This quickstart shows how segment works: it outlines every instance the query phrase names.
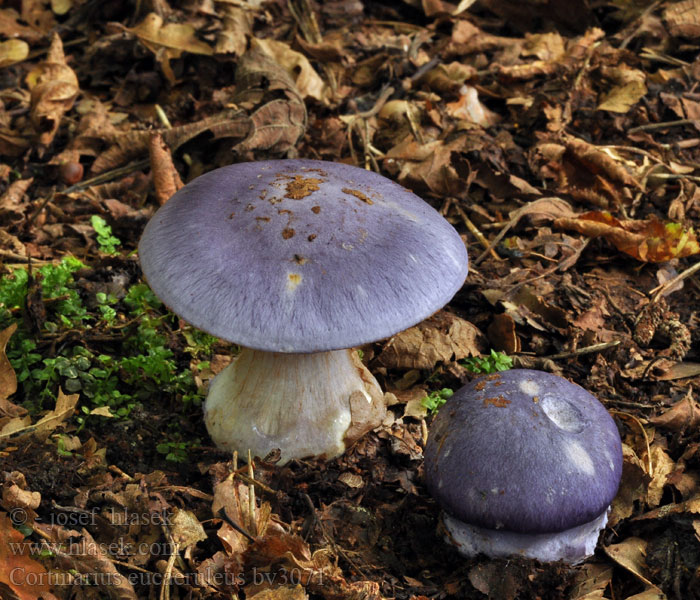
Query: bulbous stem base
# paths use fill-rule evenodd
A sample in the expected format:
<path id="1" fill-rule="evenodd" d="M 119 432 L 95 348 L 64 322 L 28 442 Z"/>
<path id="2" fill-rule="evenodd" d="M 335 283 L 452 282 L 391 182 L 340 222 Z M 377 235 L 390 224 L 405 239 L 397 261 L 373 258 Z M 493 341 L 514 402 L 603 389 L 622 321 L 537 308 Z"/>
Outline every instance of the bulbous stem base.
<path id="1" fill-rule="evenodd" d="M 244 349 L 211 383 L 205 406 L 205 422 L 211 438 L 220 449 L 238 452 L 245 459 L 250 448 L 252 456 L 263 457 L 278 447 L 281 451 L 280 465 L 293 458 L 315 456 L 336 457 L 362 435 L 380 424 L 386 412 L 383 394 L 377 382 L 352 349 L 308 354 L 287 354 Z"/>
<path id="2" fill-rule="evenodd" d="M 518 555 L 546 562 L 562 561 L 573 564 L 580 562 L 594 553 L 600 532 L 607 522 L 608 508 L 601 515 L 589 522 L 560 532 L 533 534 L 520 533 L 501 530 L 487 529 L 464 523 L 445 513 L 441 516 L 447 533 L 446 538 L 448 542 L 455 546 L 462 555 L 469 557 L 483 554 L 492 558 Z"/>

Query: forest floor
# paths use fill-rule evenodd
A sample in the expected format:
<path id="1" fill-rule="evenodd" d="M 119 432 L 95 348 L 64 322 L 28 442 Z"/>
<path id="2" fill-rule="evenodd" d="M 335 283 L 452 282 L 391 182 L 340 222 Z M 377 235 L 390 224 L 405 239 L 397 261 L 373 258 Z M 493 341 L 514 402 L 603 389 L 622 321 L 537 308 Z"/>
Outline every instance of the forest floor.
<path id="1" fill-rule="evenodd" d="M 369 0 L 144 0 L 130 3 L 90 0 L 9 0 L 0 7 L 0 434 L 0 599 L 325 599 L 436 598 L 675 600 L 700 599 L 700 408 L 694 396 L 700 382 L 697 261 L 700 212 L 700 1 L 588 0 L 373 1 Z M 362 349 L 365 363 L 394 399 L 385 422 L 336 460 L 293 461 L 283 466 L 257 459 L 252 468 L 213 447 L 200 416 L 209 380 L 228 363 L 236 348 L 194 329 L 167 311 L 143 282 L 135 249 L 149 216 L 184 183 L 213 168 L 247 160 L 289 157 L 342 161 L 375 170 L 419 194 L 458 228 L 472 259 L 466 284 L 446 308 L 417 328 Z M 473 378 L 473 356 L 506 353 L 517 366 L 548 370 L 578 383 L 602 400 L 620 428 L 624 453 L 623 481 L 595 555 L 580 565 L 460 557 L 439 533 L 439 508 L 426 491 L 422 470 L 424 441 L 432 419 L 421 400 L 434 391 L 458 388 Z"/>

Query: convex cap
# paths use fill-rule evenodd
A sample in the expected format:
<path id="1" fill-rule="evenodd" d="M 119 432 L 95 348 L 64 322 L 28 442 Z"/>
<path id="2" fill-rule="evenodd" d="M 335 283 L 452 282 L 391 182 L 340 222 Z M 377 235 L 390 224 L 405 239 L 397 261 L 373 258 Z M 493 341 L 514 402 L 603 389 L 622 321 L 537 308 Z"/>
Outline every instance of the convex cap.
<path id="1" fill-rule="evenodd" d="M 387 337 L 418 323 L 446 304 L 464 282 L 467 274 L 467 253 L 463 242 L 452 226 L 428 204 L 406 189 L 378 174 L 352 166 L 315 160 L 281 160 L 243 163 L 220 168 L 199 177 L 177 192 L 150 220 L 139 243 L 140 264 L 151 288 L 172 310 L 193 325 L 212 334 L 250 348 L 279 352 L 315 352 L 352 347 Z"/>
<path id="2" fill-rule="evenodd" d="M 523 369 L 507 371 L 478 378 L 455 393 L 441 409 L 432 425 L 425 455 L 425 476 L 429 490 L 447 514 L 462 522 L 482 528 L 530 534 L 561 532 L 590 522 L 604 514 L 617 492 L 622 472 L 622 451 L 619 433 L 613 420 L 600 402 L 585 390 L 563 378 L 544 372 Z"/>

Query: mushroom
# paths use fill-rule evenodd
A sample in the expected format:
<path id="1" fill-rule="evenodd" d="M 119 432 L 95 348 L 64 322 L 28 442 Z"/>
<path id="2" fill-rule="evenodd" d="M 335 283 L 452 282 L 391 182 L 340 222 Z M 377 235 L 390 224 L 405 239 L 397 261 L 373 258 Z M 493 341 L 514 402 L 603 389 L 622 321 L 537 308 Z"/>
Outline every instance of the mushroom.
<path id="1" fill-rule="evenodd" d="M 457 391 L 440 410 L 431 427 L 425 453 L 425 475 L 427 487 L 443 510 L 442 520 L 449 539 L 465 557 L 482 553 L 492 557 L 520 555 L 545 561 L 579 562 L 594 552 L 600 532 L 605 526 L 610 505 L 617 492 L 622 472 L 622 447 L 617 427 L 603 405 L 587 391 L 563 378 L 546 372 L 518 369 L 480 377 Z"/>
<path id="2" fill-rule="evenodd" d="M 167 306 L 195 327 L 243 347 L 238 355 L 211 383 L 205 405 L 205 420 L 210 436 L 219 448 L 263 457 L 276 448 L 281 450 L 281 462 L 309 456 L 337 457 L 356 439 L 382 422 L 385 412 L 384 396 L 379 385 L 352 348 L 393 335 L 430 316 L 450 300 L 466 279 L 468 263 L 466 248 L 458 233 L 436 210 L 408 190 L 378 174 L 352 166 L 321 161 L 292 159 L 235 164 L 201 175 L 172 196 L 150 220 L 139 243 L 140 262 L 149 285 Z"/>

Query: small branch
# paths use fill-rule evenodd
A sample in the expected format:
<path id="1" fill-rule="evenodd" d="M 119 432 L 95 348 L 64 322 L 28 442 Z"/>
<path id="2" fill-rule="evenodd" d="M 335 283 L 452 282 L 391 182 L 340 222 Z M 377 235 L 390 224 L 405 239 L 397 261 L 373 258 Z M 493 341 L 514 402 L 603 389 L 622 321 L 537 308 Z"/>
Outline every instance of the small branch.
<path id="1" fill-rule="evenodd" d="M 628 134 L 645 131 L 651 131 L 673 127 L 691 125 L 696 126 L 700 124 L 700 121 L 695 119 L 683 119 L 657 123 L 652 123 L 635 127 L 628 130 Z"/>
<path id="2" fill-rule="evenodd" d="M 452 203 L 467 227 L 485 249 L 480 258 L 489 252 L 498 262 L 503 260 L 495 251 L 494 244 L 489 242 L 489 241 L 469 218 L 458 202 Z M 479 263 L 479 258 L 475 263 L 475 265 Z"/>
<path id="3" fill-rule="evenodd" d="M 676 276 L 663 284 L 651 290 L 650 293 L 654 294 L 651 302 L 657 302 L 664 293 L 681 281 L 692 275 L 700 269 L 700 261 L 699 261 Z"/>
<path id="4" fill-rule="evenodd" d="M 604 350 L 618 346 L 621 342 L 617 340 L 615 341 L 597 344 L 578 349 L 574 351 L 562 353 L 541 357 L 539 358 L 553 360 L 569 358 L 594 353 L 600 352 Z"/>

